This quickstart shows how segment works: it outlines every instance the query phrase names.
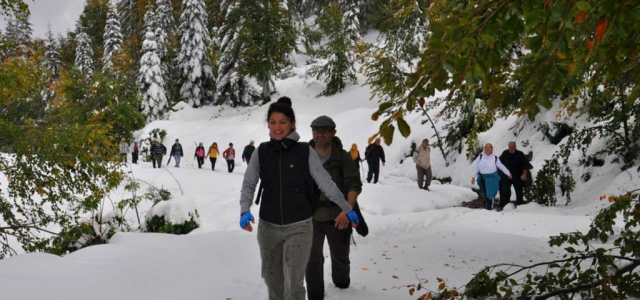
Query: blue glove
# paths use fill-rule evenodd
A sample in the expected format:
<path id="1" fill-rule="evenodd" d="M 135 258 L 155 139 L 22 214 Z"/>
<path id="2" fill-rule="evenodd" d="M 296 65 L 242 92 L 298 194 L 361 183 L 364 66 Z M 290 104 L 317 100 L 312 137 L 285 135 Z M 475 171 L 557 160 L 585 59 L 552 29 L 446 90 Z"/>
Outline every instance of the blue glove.
<path id="1" fill-rule="evenodd" d="M 241 228 L 244 228 L 250 224 L 250 222 L 254 221 L 254 218 L 251 213 L 251 212 L 246 211 L 248 212 L 244 212 L 241 216 L 240 221 L 239 223 Z"/>
<path id="2" fill-rule="evenodd" d="M 359 224 L 360 221 L 358 216 L 355 210 L 352 209 L 348 214 L 347 212 L 347 216 L 352 223 Z"/>

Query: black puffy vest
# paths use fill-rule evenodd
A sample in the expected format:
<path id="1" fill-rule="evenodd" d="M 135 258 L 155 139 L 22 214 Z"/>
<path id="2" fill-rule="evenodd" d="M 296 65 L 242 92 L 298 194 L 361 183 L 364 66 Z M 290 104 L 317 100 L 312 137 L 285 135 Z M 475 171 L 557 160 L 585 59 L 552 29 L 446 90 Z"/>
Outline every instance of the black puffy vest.
<path id="1" fill-rule="evenodd" d="M 301 159 L 303 147 L 310 147 L 305 143 L 298 143 L 292 140 L 285 139 L 284 141 L 269 141 L 267 147 L 266 158 L 260 157 L 260 177 L 263 188 L 259 215 L 260 219 L 273 224 L 284 225 L 302 221 L 311 218 L 313 214 L 312 205 L 308 198 L 305 170 L 308 170 L 308 154 L 306 159 Z"/>

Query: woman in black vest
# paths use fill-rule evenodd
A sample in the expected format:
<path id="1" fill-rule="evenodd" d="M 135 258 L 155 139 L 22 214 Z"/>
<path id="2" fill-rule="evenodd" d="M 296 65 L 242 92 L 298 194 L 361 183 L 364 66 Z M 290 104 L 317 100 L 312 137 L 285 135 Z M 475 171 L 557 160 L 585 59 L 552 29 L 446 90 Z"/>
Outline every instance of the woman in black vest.
<path id="1" fill-rule="evenodd" d="M 311 218 L 314 212 L 314 199 L 310 199 L 309 185 L 305 178 L 312 178 L 323 193 L 342 208 L 343 212 L 335 221 L 340 226 L 357 225 L 358 217 L 324 168 L 316 152 L 311 149 L 307 143 L 298 143 L 299 136 L 295 130 L 295 115 L 289 98 L 283 97 L 269 107 L 267 119 L 271 140 L 260 145 L 258 151 L 254 151 L 244 176 L 240 201 L 241 209 L 240 228 L 252 232 L 254 219 L 250 211 L 256 186 L 261 179 L 262 196 L 259 214 L 258 239 L 262 263 L 262 275 L 267 285 L 270 300 L 283 299 L 305 299 L 306 295 L 303 283 L 311 248 L 313 231 Z M 304 158 L 300 153 L 307 154 Z"/>

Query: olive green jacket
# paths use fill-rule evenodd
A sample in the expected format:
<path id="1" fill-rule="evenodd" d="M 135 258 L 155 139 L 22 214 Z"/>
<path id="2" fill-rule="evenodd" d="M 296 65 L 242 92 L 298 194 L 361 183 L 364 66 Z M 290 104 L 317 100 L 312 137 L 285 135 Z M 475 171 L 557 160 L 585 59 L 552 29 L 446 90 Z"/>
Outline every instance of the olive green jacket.
<path id="1" fill-rule="evenodd" d="M 360 172 L 355 166 L 350 154 L 343 149 L 343 145 L 339 138 L 334 137 L 330 158 L 323 164 L 324 167 L 343 194 L 346 199 L 349 192 L 354 191 L 360 195 L 362 188 L 362 182 L 360 176 Z M 320 203 L 317 211 L 313 217 L 313 220 L 320 222 L 333 221 L 343 210 L 328 199 L 323 193 L 319 198 Z M 315 143 L 310 141 L 310 146 L 315 147 Z"/>

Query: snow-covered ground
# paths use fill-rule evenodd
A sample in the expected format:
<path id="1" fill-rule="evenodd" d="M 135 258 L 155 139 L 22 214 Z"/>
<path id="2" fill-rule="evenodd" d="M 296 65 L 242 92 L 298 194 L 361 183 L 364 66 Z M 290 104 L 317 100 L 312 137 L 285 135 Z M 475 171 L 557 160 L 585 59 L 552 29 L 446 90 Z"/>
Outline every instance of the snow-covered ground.
<path id="1" fill-rule="evenodd" d="M 170 190 L 174 197 L 197 207 L 202 227 L 185 236 L 142 233 L 117 233 L 108 244 L 85 248 L 64 257 L 39 253 L 23 254 L 0 261 L 0 293 L 3 299 L 128 299 L 135 300 L 190 299 L 267 299 L 267 291 L 260 274 L 260 262 L 255 230 L 252 234 L 239 228 L 239 200 L 242 177 L 246 167 L 239 158 L 234 173 L 227 173 L 225 161 L 219 158 L 215 171 L 211 171 L 209 161 L 200 170 L 192 157 L 197 143 L 203 142 L 206 148 L 214 141 L 218 143 L 221 153 L 231 141 L 239 153 L 251 139 L 257 144 L 268 139 L 266 120 L 267 106 L 246 108 L 210 107 L 194 109 L 184 105 L 167 120 L 152 122 L 137 136 L 144 139 L 153 128 L 162 128 L 169 132 L 163 144 L 169 149 L 174 139 L 179 138 L 186 152 L 180 169 L 168 166 L 153 170 L 150 161 L 126 167 L 136 179 Z M 408 140 L 397 134 L 391 147 L 384 145 L 388 163 L 382 168 L 379 185 L 365 183 L 359 199 L 371 233 L 365 239 L 355 234 L 351 257 L 352 284 L 349 289 L 339 290 L 331 284 L 329 261 L 325 265 L 326 299 L 368 300 L 373 299 L 412 299 L 406 286 L 426 278 L 428 289 L 437 290 L 437 277 L 444 278 L 449 286 L 461 286 L 484 266 L 502 262 L 527 263 L 561 257 L 562 250 L 548 247 L 548 238 L 559 233 L 587 229 L 592 217 L 604 204 L 598 200 L 601 194 L 616 194 L 640 185 L 636 167 L 623 172 L 616 165 L 590 169 L 593 178 L 585 185 L 576 175 L 577 189 L 569 206 L 545 207 L 534 204 L 506 208 L 501 212 L 461 208 L 461 202 L 476 198 L 471 188 L 472 165 L 465 157 L 459 157 L 447 167 L 438 150 L 431 151 L 434 177 L 452 177 L 452 184 L 433 183 L 430 191 L 419 190 L 416 184 L 414 163 L 409 159 L 400 164 L 413 141 L 419 143 L 425 136 L 433 141 L 433 130 L 426 125 L 420 125 L 420 114 L 407 116 L 413 131 Z M 368 137 L 377 132 L 378 123 L 369 120 L 378 104 L 370 100 L 368 87 L 349 86 L 344 93 L 329 98 L 314 98 L 322 89 L 322 84 L 304 75 L 301 69 L 300 75 L 277 82 L 279 94 L 291 97 L 297 117 L 297 127 L 303 141 L 311 138 L 310 121 L 325 113 L 337 122 L 337 133 L 347 148 L 353 143 L 358 143 L 362 155 Z M 516 140 L 521 150 L 534 152 L 533 164 L 537 169 L 557 148 L 542 139 L 542 134 L 527 126 L 517 138 L 512 133 L 517 117 L 497 121 L 491 130 L 480 135 L 480 142 L 492 142 L 498 155 L 505 149 L 509 140 Z M 554 119 L 555 111 L 541 114 L 537 121 L 548 121 Z M 130 196 L 122 189 L 112 193 L 112 200 Z M 151 203 L 143 203 L 140 208 L 143 214 L 150 209 Z M 254 205 L 251 210 L 257 216 L 258 207 Z M 573 171 L 584 171 L 576 166 Z"/>

